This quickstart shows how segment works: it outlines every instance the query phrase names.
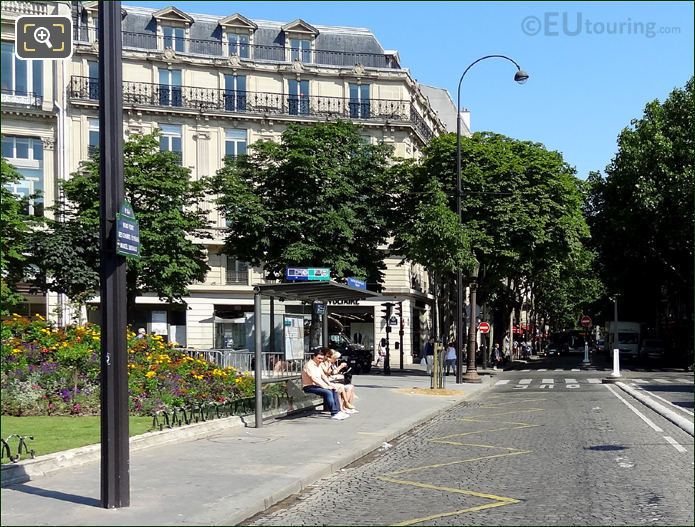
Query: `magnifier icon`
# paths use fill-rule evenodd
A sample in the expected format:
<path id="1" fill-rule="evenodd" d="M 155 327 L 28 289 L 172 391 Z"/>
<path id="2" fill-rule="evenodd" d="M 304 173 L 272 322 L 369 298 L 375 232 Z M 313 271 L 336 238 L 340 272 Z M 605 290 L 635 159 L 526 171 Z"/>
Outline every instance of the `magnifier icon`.
<path id="1" fill-rule="evenodd" d="M 37 42 L 44 44 L 50 49 L 53 47 L 50 41 L 50 31 L 45 27 L 41 26 L 36 28 L 34 32 L 34 37 Z"/>

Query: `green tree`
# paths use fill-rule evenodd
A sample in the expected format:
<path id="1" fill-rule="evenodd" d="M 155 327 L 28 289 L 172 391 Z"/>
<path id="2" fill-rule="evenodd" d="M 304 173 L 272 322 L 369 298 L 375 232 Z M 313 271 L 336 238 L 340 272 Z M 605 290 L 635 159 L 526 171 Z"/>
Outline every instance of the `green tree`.
<path id="1" fill-rule="evenodd" d="M 199 206 L 205 199 L 206 180 L 193 181 L 188 168 L 181 166 L 179 157 L 173 152 L 160 151 L 158 133 L 132 136 L 124 145 L 124 176 L 125 198 L 132 206 L 140 226 L 141 259 L 127 259 L 127 289 L 129 305 L 133 306 L 135 297 L 145 292 L 153 292 L 170 302 L 180 302 L 191 282 L 204 280 L 208 268 L 204 246 L 194 241 L 209 237 L 205 229 L 209 227 L 206 212 Z M 83 301 L 96 294 L 99 286 L 99 160 L 97 155 L 81 164 L 80 169 L 61 185 L 66 199 L 55 207 L 55 219 L 48 221 L 46 230 L 37 233 L 32 242 L 34 261 L 41 270 L 38 285 L 43 289 L 64 293 L 74 300 Z"/>
<path id="2" fill-rule="evenodd" d="M 398 228 L 394 229 L 392 252 L 403 256 L 403 259 L 423 266 L 432 279 L 435 299 L 435 319 L 437 323 L 435 334 L 439 337 L 447 339 L 451 332 L 451 320 L 444 306 L 449 304 L 453 274 L 459 269 L 471 269 L 474 263 L 469 238 L 455 211 L 451 209 L 448 198 L 437 179 L 432 179 L 426 182 L 422 192 L 411 193 L 407 208 L 401 209 L 403 213 Z"/>
<path id="3" fill-rule="evenodd" d="M 338 121 L 305 126 L 290 125 L 282 135 L 281 142 L 261 141 L 251 145 L 249 154 L 236 159 L 228 158 L 214 180 L 214 189 L 219 196 L 218 204 L 227 221 L 225 252 L 254 265 L 263 265 L 267 277 L 280 277 L 286 265 L 330 266 L 333 278 L 354 277 L 366 279 L 372 288 L 382 281 L 383 255 L 379 248 L 386 243 L 393 176 L 389 168 L 391 148 L 383 144 L 370 144 L 361 137 L 359 127 L 351 123 Z"/>
<path id="4" fill-rule="evenodd" d="M 25 212 L 25 203 L 8 189 L 7 185 L 21 181 L 22 177 L 11 164 L 2 157 L 1 161 L 0 202 L 0 216 L 2 220 L 0 224 L 0 308 L 4 315 L 13 307 L 23 301 L 23 296 L 16 291 L 16 283 L 24 277 L 27 260 L 25 253 L 27 249 L 26 240 L 31 228 L 32 220 Z"/>
<path id="5" fill-rule="evenodd" d="M 537 310 L 553 314 L 554 320 L 573 319 L 581 310 L 581 306 L 592 299 L 599 287 L 586 264 L 592 262 L 586 246 L 590 233 L 583 217 L 583 198 L 580 182 L 559 153 L 549 151 L 537 143 L 517 140 L 493 133 L 477 133 L 461 141 L 462 169 L 461 174 L 462 202 L 462 221 L 481 269 L 479 284 L 479 301 L 494 305 L 506 315 L 514 308 L 518 309 L 524 293 L 535 294 Z M 455 211 L 456 161 L 456 136 L 449 133 L 430 142 L 414 185 L 414 189 L 423 188 L 427 181 L 436 179 L 442 182 L 451 209 Z M 566 288 L 561 295 L 568 301 L 559 309 L 557 305 L 544 307 L 543 302 L 555 302 L 560 288 Z M 550 281 L 552 275 L 571 276 L 576 283 L 570 287 L 569 283 Z M 555 288 L 554 294 L 544 293 L 551 285 Z"/>
<path id="6" fill-rule="evenodd" d="M 598 173 L 590 174 L 591 198 L 587 212 L 598 252 L 601 272 L 610 293 L 621 293 L 621 318 L 654 323 L 665 322 L 681 324 L 680 348 L 692 346 L 693 296 L 693 197 L 695 189 L 693 158 L 695 135 L 695 97 L 692 77 L 683 88 L 673 90 L 663 103 L 656 100 L 647 103 L 642 118 L 636 119 L 619 134 L 617 154 L 606 168 L 606 177 Z"/>

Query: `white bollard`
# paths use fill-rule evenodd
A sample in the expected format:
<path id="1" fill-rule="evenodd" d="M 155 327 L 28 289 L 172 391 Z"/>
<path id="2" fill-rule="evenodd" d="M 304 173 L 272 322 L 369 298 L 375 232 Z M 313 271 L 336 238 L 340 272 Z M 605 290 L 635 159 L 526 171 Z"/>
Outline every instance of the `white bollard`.
<path id="1" fill-rule="evenodd" d="M 619 354 L 619 349 L 614 349 L 613 352 L 613 372 L 609 375 L 614 378 L 621 377 L 620 371 Z"/>
<path id="2" fill-rule="evenodd" d="M 589 354 L 588 348 L 588 344 L 589 343 L 585 342 L 584 351 L 584 359 L 582 363 L 583 366 L 587 366 L 590 365 Z"/>

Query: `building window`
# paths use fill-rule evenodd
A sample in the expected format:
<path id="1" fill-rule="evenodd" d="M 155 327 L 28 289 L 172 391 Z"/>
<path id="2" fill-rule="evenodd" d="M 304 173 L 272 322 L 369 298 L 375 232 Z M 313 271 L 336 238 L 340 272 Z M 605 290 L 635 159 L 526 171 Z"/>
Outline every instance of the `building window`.
<path id="1" fill-rule="evenodd" d="M 178 107 L 182 106 L 182 70 L 177 70 L 159 69 L 159 98 L 161 106 L 171 106 Z"/>
<path id="2" fill-rule="evenodd" d="M 160 150 L 172 152 L 176 154 L 178 158 L 178 163 L 182 164 L 182 136 L 181 125 L 167 125 L 163 124 L 159 126 L 161 130 L 160 143 Z"/>
<path id="3" fill-rule="evenodd" d="M 168 48 L 178 52 L 185 52 L 185 30 L 181 27 L 163 26 L 163 37 L 164 49 Z"/>
<path id="4" fill-rule="evenodd" d="M 228 55 L 236 55 L 242 58 L 249 58 L 249 52 L 250 48 L 249 43 L 249 36 L 235 33 L 227 33 L 228 43 Z"/>
<path id="5" fill-rule="evenodd" d="M 225 91 L 224 95 L 226 111 L 245 111 L 246 107 L 246 76 L 225 75 Z"/>
<path id="6" fill-rule="evenodd" d="M 12 164 L 22 177 L 19 182 L 7 184 L 7 188 L 14 194 L 22 198 L 26 198 L 26 213 L 35 216 L 43 216 L 44 209 L 42 193 L 44 184 L 43 169 L 43 142 L 38 138 L 15 136 L 2 136 L 2 155 L 8 162 Z"/>
<path id="7" fill-rule="evenodd" d="M 14 54 L 14 44 L 10 42 L 2 42 L 1 55 L 1 85 L 3 102 L 33 103 L 43 97 L 43 64 L 41 60 L 24 60 L 17 58 Z"/>
<path id="8" fill-rule="evenodd" d="M 234 158 L 247 153 L 247 134 L 246 130 L 240 129 L 227 129 L 225 132 L 225 156 Z"/>
<path id="9" fill-rule="evenodd" d="M 88 93 L 89 99 L 95 100 L 99 100 L 99 71 L 98 62 L 94 61 L 88 61 Z"/>
<path id="10" fill-rule="evenodd" d="M 304 63 L 311 63 L 311 41 L 307 39 L 290 39 L 290 61 L 298 60 Z"/>
<path id="11" fill-rule="evenodd" d="M 226 258 L 226 284 L 229 285 L 231 284 L 248 285 L 248 272 L 249 266 L 247 262 L 242 262 L 231 256 L 227 255 Z"/>
<path id="12" fill-rule="evenodd" d="M 88 136 L 88 153 L 89 157 L 93 157 L 99 150 L 99 120 L 90 118 L 88 121 L 89 125 Z"/>
<path id="13" fill-rule="evenodd" d="M 295 80 L 289 80 L 289 108 L 289 115 L 309 115 L 309 84 L 308 80 L 303 80 L 299 81 Z"/>
<path id="14" fill-rule="evenodd" d="M 357 84 L 350 83 L 349 88 L 350 100 L 349 105 L 350 117 L 356 119 L 368 119 L 370 115 L 369 85 Z"/>

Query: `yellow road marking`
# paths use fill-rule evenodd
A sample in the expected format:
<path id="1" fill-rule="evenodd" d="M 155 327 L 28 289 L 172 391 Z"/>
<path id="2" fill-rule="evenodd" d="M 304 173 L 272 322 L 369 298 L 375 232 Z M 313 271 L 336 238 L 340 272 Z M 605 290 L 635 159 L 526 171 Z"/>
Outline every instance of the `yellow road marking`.
<path id="1" fill-rule="evenodd" d="M 531 453 L 533 451 L 501 446 L 454 441 L 450 439 L 463 437 L 474 434 L 521 429 L 541 426 L 541 425 L 515 421 L 505 421 L 491 420 L 489 418 L 525 412 L 543 412 L 544 408 L 519 408 L 512 410 L 483 415 L 457 418 L 461 422 L 476 423 L 486 423 L 491 422 L 513 426 L 464 432 L 428 439 L 428 442 L 488 449 L 500 449 L 508 452 L 415 467 L 390 472 L 376 478 L 391 483 L 465 495 L 492 500 L 490 503 L 424 517 L 415 518 L 392 524 L 399 526 L 407 526 L 436 519 L 503 506 L 520 503 L 518 499 L 490 494 L 464 489 L 459 489 L 414 481 L 397 479 L 392 476 L 445 467 L 484 460 Z M 533 398 L 519 399 L 514 396 L 514 399 L 491 404 L 481 405 L 482 409 L 493 409 L 503 407 L 516 403 L 526 403 L 545 400 L 545 398 Z M 499 399 L 502 395 L 494 397 Z"/>
<path id="2" fill-rule="evenodd" d="M 530 453 L 533 451 L 517 451 L 515 452 L 511 452 L 465 459 L 442 463 L 421 466 L 398 470 L 385 474 L 384 477 L 391 475 L 398 475 L 433 468 L 438 468 L 460 464 L 484 460 Z M 379 475 L 378 478 L 383 479 Z"/>

